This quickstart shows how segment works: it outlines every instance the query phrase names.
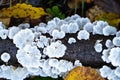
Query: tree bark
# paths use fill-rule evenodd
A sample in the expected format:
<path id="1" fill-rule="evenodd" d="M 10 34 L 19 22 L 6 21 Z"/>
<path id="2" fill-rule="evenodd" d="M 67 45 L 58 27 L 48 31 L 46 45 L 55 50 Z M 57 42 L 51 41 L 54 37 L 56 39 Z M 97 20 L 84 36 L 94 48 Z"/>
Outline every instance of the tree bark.
<path id="1" fill-rule="evenodd" d="M 103 49 L 107 48 L 105 47 L 105 43 L 107 39 L 111 39 L 111 41 L 114 36 L 107 36 L 109 37 L 98 35 L 92 35 L 91 33 L 90 38 L 89 40 L 78 40 L 76 36 L 78 35 L 76 34 L 66 34 L 65 38 L 61 39 L 62 43 L 66 45 L 67 47 L 67 49 L 65 55 L 61 58 L 58 59 L 63 59 L 74 62 L 76 60 L 80 60 L 82 64 L 86 66 L 90 66 L 96 68 L 102 67 L 102 66 L 106 64 L 106 65 L 111 66 L 111 64 L 108 64 L 102 61 L 104 60 L 101 59 L 102 51 L 101 53 L 97 53 L 94 48 L 94 46 L 96 42 L 96 40 L 102 40 L 103 48 Z M 8 52 L 11 56 L 11 58 L 9 62 L 8 61 L 8 65 L 20 66 L 21 65 L 17 62 L 16 55 L 18 49 L 15 45 L 14 43 L 13 45 L 13 41 L 9 39 L 4 40 L 0 39 L 0 55 L 4 52 Z M 72 37 L 76 38 L 77 42 L 72 44 L 68 44 L 68 42 L 67 42 L 69 38 L 70 37 Z M 5 63 L 1 61 L 1 60 L 0 58 L 0 65 L 4 64 Z"/>

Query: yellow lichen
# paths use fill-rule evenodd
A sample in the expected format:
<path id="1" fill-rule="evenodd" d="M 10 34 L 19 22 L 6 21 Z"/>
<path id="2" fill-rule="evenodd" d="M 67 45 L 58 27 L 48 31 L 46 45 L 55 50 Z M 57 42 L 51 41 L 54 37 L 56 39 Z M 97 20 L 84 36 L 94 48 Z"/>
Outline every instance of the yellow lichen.
<path id="1" fill-rule="evenodd" d="M 95 20 L 102 20 L 106 21 L 112 26 L 118 27 L 120 22 L 120 16 L 118 14 L 112 13 L 108 13 L 104 12 L 100 14 L 95 17 Z"/>
<path id="2" fill-rule="evenodd" d="M 32 5 L 28 5 L 24 3 L 20 4 L 19 3 L 14 6 L 7 8 L 3 8 L 1 11 L 2 15 L 8 17 L 20 18 L 24 18 L 28 17 L 32 19 L 37 19 L 45 15 L 46 15 L 46 14 L 43 8 L 39 7 L 40 8 L 36 7 L 32 7 Z"/>
<path id="3" fill-rule="evenodd" d="M 64 80 L 106 80 L 100 76 L 96 70 L 90 67 L 78 66 L 76 67 L 69 72 L 65 77 Z"/>
<path id="4" fill-rule="evenodd" d="M 89 17 L 92 22 L 97 20 L 101 20 L 106 21 L 110 24 L 109 25 L 113 26 L 118 27 L 120 22 L 120 15 L 114 13 L 106 12 L 101 9 L 97 6 L 95 6 L 90 9 L 88 11 L 86 15 L 88 16 L 86 17 Z"/>

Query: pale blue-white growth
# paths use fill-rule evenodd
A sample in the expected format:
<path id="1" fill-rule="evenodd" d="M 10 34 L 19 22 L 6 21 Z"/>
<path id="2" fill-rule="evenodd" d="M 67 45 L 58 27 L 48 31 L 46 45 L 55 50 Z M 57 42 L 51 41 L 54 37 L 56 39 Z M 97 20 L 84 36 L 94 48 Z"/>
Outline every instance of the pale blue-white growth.
<path id="1" fill-rule="evenodd" d="M 103 28 L 108 25 L 107 22 L 101 21 L 96 21 L 98 22 L 94 23 L 93 30 L 93 34 L 98 34 L 102 35 L 103 33 Z"/>
<path id="2" fill-rule="evenodd" d="M 5 28 L 5 27 L 1 21 L 0 24 L 0 30 Z"/>
<path id="3" fill-rule="evenodd" d="M 11 75 L 10 80 L 23 80 L 30 75 L 29 74 L 29 73 L 27 69 L 23 67 L 24 68 L 19 67 L 16 69 L 15 70 L 13 66 L 11 69 L 10 77 Z"/>
<path id="4" fill-rule="evenodd" d="M 103 47 L 101 43 L 99 41 L 101 40 L 97 40 L 94 46 L 95 51 L 99 53 L 102 51 L 102 47 Z"/>
<path id="5" fill-rule="evenodd" d="M 8 35 L 8 30 L 6 29 L 1 29 L 0 32 L 0 38 L 2 39 L 6 39 Z"/>
<path id="6" fill-rule="evenodd" d="M 67 48 L 64 44 L 63 45 L 61 41 L 55 41 L 57 42 L 52 42 L 50 45 L 45 48 L 44 49 L 44 54 L 45 54 L 49 57 L 57 57 L 55 58 L 63 57 Z"/>
<path id="7" fill-rule="evenodd" d="M 65 37 L 65 32 L 64 31 L 60 31 L 55 29 L 54 31 L 53 29 L 51 36 L 52 34 L 53 39 L 61 39 Z"/>
<path id="8" fill-rule="evenodd" d="M 103 29 L 103 34 L 104 36 L 115 35 L 117 31 L 118 30 L 114 27 L 110 26 L 105 26 Z"/>
<path id="9" fill-rule="evenodd" d="M 39 32 L 43 33 L 47 33 L 47 31 L 46 27 L 38 27 L 40 26 L 36 27 L 36 31 Z"/>
<path id="10" fill-rule="evenodd" d="M 47 24 L 42 22 L 41 23 L 40 22 L 38 26 L 41 27 L 46 27 Z"/>
<path id="11" fill-rule="evenodd" d="M 120 31 L 117 31 L 116 33 L 116 37 L 120 37 Z"/>
<path id="12" fill-rule="evenodd" d="M 77 23 L 75 22 L 71 22 L 70 24 L 69 22 L 67 29 L 68 33 L 76 33 L 79 29 L 79 27 Z"/>
<path id="13" fill-rule="evenodd" d="M 47 26 L 46 24 L 47 33 L 51 34 L 54 29 L 58 27 L 55 21 L 51 20 L 52 21 L 48 21 Z"/>
<path id="14" fill-rule="evenodd" d="M 58 67 L 59 66 L 59 62 L 58 59 L 49 59 L 49 65 L 52 67 Z"/>
<path id="15" fill-rule="evenodd" d="M 15 47 L 22 48 L 27 44 L 31 44 L 32 43 L 34 39 L 34 35 L 33 32 L 29 29 L 25 29 L 20 31 L 13 37 L 13 43 L 17 46 Z"/>
<path id="16" fill-rule="evenodd" d="M 77 38 L 80 40 L 85 39 L 83 40 L 88 40 L 90 36 L 89 32 L 88 32 L 85 30 L 80 30 L 78 33 Z"/>
<path id="17" fill-rule="evenodd" d="M 47 37 L 45 36 L 41 36 L 43 35 L 39 36 L 39 39 L 37 39 L 36 43 L 39 48 L 44 48 L 44 47 L 49 45 L 49 41 Z"/>
<path id="18" fill-rule="evenodd" d="M 105 43 L 105 46 L 108 48 L 110 48 L 114 47 L 113 42 L 109 39 L 107 39 Z"/>
<path id="19" fill-rule="evenodd" d="M 111 49 L 104 49 L 102 53 L 102 56 L 101 57 L 104 62 L 109 63 L 110 63 L 110 60 L 108 58 L 110 50 Z"/>
<path id="20" fill-rule="evenodd" d="M 120 66 L 120 57 L 119 59 L 120 53 L 120 48 L 119 47 L 115 47 L 113 48 L 112 48 L 109 54 L 109 57 L 108 58 L 111 62 L 113 66 Z"/>
<path id="21" fill-rule="evenodd" d="M 1 57 L 0 57 L 3 62 L 8 62 L 10 59 L 10 54 L 6 52 L 5 52 L 1 54 Z"/>
<path id="22" fill-rule="evenodd" d="M 70 18 L 72 19 L 70 20 L 75 20 L 79 18 L 82 18 L 77 14 L 72 15 Z"/>
<path id="23" fill-rule="evenodd" d="M 82 66 L 82 64 L 79 60 L 75 60 L 74 65 L 75 66 Z"/>
<path id="24" fill-rule="evenodd" d="M 33 73 L 34 73 L 38 72 L 40 68 L 34 67 L 27 67 L 27 71 L 32 74 Z"/>
<path id="25" fill-rule="evenodd" d="M 112 70 L 108 77 L 108 80 L 112 80 L 118 77 L 116 76 L 118 75 L 116 75 L 114 70 Z"/>
<path id="26" fill-rule="evenodd" d="M 105 65 L 101 68 L 100 68 L 99 72 L 100 70 L 100 75 L 105 78 L 106 78 L 111 74 L 112 70 L 112 69 Z"/>
<path id="27" fill-rule="evenodd" d="M 27 67 L 33 67 L 38 68 L 39 66 L 40 61 L 39 61 L 41 58 L 41 54 L 39 50 L 39 48 L 38 50 L 36 46 L 26 45 L 23 49 L 19 49 L 17 52 L 16 56 L 18 60 L 18 61 L 22 66 Z"/>
<path id="28" fill-rule="evenodd" d="M 120 37 L 114 37 L 112 42 L 114 42 L 112 43 L 116 46 L 120 46 Z"/>
<path id="29" fill-rule="evenodd" d="M 20 28 L 15 26 L 9 28 L 9 32 L 8 35 L 9 39 L 13 39 L 13 38 L 15 35 L 16 34 L 20 31 Z"/>
<path id="30" fill-rule="evenodd" d="M 89 32 L 93 32 L 93 27 L 94 25 L 90 22 L 89 22 L 85 24 L 83 28 L 85 30 Z"/>
<path id="31" fill-rule="evenodd" d="M 71 62 L 69 62 L 65 60 L 60 60 L 59 63 L 58 67 L 55 67 L 61 72 L 65 72 L 70 71 L 73 67 L 73 63 Z"/>
<path id="32" fill-rule="evenodd" d="M 69 44 L 76 43 L 76 39 L 72 37 L 71 36 L 68 40 L 68 42 Z"/>
<path id="33" fill-rule="evenodd" d="M 115 69 L 115 73 L 120 79 L 120 67 L 118 67 Z"/>
<path id="34" fill-rule="evenodd" d="M 68 33 L 68 24 L 64 24 L 60 26 L 60 30 L 66 32 L 64 33 Z"/>
<path id="35" fill-rule="evenodd" d="M 30 24 L 28 23 L 23 23 L 17 26 L 22 29 L 29 28 L 30 28 Z"/>
<path id="36" fill-rule="evenodd" d="M 87 18 L 78 18 L 74 21 L 76 21 L 79 27 L 79 29 L 83 29 L 83 26 L 87 23 L 91 21 Z"/>

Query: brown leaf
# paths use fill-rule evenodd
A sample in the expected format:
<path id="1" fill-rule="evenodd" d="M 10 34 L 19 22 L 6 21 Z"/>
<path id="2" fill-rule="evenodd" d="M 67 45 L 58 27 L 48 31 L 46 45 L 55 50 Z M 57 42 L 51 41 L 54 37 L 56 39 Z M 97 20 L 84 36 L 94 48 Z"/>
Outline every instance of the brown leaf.
<path id="1" fill-rule="evenodd" d="M 0 18 L 0 22 L 4 22 L 3 23 L 7 28 L 9 26 L 10 22 L 10 18 Z"/>

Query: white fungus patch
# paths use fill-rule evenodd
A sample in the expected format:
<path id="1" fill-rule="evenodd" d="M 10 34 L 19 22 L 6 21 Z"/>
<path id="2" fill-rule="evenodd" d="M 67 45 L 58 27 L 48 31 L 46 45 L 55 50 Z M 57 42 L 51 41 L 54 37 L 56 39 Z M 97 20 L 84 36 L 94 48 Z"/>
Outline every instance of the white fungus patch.
<path id="1" fill-rule="evenodd" d="M 116 46 L 120 46 L 120 37 L 114 37 L 112 42 L 114 42 L 112 43 Z"/>
<path id="2" fill-rule="evenodd" d="M 109 54 L 110 54 L 108 58 L 111 62 L 113 66 L 120 66 L 120 57 L 119 59 L 120 53 L 120 48 L 119 47 L 115 47 L 113 48 L 112 48 Z"/>
<path id="3" fill-rule="evenodd" d="M 115 35 L 117 31 L 118 30 L 114 27 L 110 26 L 106 26 L 103 28 L 103 32 L 104 36 Z"/>
<path id="4" fill-rule="evenodd" d="M 8 30 L 6 29 L 1 29 L 0 32 L 0 38 L 3 39 L 7 39 L 8 34 Z"/>
<path id="5" fill-rule="evenodd" d="M 22 48 L 27 44 L 31 44 L 32 43 L 34 39 L 34 35 L 30 29 L 26 29 L 19 31 L 13 38 L 13 43 L 17 46 L 15 47 Z"/>
<path id="6" fill-rule="evenodd" d="M 64 31 L 54 30 L 52 32 L 52 37 L 55 39 L 61 39 L 65 37 L 65 32 Z"/>
<path id="7" fill-rule="evenodd" d="M 18 27 L 12 26 L 14 27 L 10 27 L 9 30 L 9 34 L 8 35 L 9 39 L 13 39 L 14 35 L 18 33 L 20 30 L 20 28 Z"/>
<path id="8" fill-rule="evenodd" d="M 100 73 L 102 77 L 107 78 L 110 74 L 112 70 L 112 69 L 105 65 L 101 68 L 100 69 Z"/>
<path id="9" fill-rule="evenodd" d="M 45 48 L 44 49 L 44 54 L 48 55 L 50 57 L 57 57 L 55 58 L 63 57 L 65 53 L 66 48 L 67 49 L 65 45 L 61 43 L 63 42 L 60 41 L 55 41 L 57 42 L 52 42 L 50 45 Z"/>
<path id="10" fill-rule="evenodd" d="M 77 38 L 80 40 L 85 39 L 83 40 L 88 40 L 90 36 L 89 32 L 88 32 L 85 30 L 80 30 L 78 33 Z"/>
<path id="11" fill-rule="evenodd" d="M 102 45 L 99 41 L 101 40 L 97 40 L 94 46 L 95 51 L 99 53 L 102 51 Z"/>
<path id="12" fill-rule="evenodd" d="M 76 22 L 72 22 L 70 23 L 69 24 L 67 28 L 68 32 L 69 33 L 76 33 L 78 31 L 79 27 Z"/>
<path id="13" fill-rule="evenodd" d="M 82 66 L 82 64 L 79 60 L 75 60 L 74 65 L 75 66 Z"/>
<path id="14" fill-rule="evenodd" d="M 109 63 L 110 63 L 110 60 L 108 58 L 110 50 L 111 49 L 104 49 L 102 53 L 102 56 L 101 57 L 104 62 Z"/>
<path id="15" fill-rule="evenodd" d="M 4 62 L 8 62 L 10 59 L 10 54 L 5 52 L 1 54 L 1 60 Z"/>
<path id="16" fill-rule="evenodd" d="M 110 48 L 114 47 L 113 42 L 109 39 L 107 39 L 105 43 L 105 46 L 108 48 Z"/>
<path id="17" fill-rule="evenodd" d="M 38 50 L 36 46 L 26 45 L 23 49 L 19 49 L 17 52 L 16 56 L 18 60 L 18 61 L 22 66 L 27 67 L 33 67 L 38 68 L 40 63 L 40 61 L 39 61 L 41 58 L 41 54 L 39 50 Z"/>
<path id="18" fill-rule="evenodd" d="M 49 41 L 47 37 L 46 36 L 42 36 L 42 34 L 39 39 L 36 41 L 38 42 L 36 42 L 38 47 L 40 48 L 44 48 L 44 47 L 49 45 L 48 41 Z"/>
<path id="19" fill-rule="evenodd" d="M 120 67 L 118 67 L 115 69 L 115 73 L 120 79 Z"/>
<path id="20" fill-rule="evenodd" d="M 90 22 L 89 22 L 85 24 L 83 28 L 85 30 L 89 32 L 93 32 L 93 27 L 94 25 Z"/>
<path id="21" fill-rule="evenodd" d="M 68 40 L 68 42 L 69 44 L 76 43 L 76 39 L 72 37 L 71 36 Z"/>
<path id="22" fill-rule="evenodd" d="M 119 31 L 117 32 L 116 33 L 116 37 L 120 37 L 120 31 Z"/>
<path id="23" fill-rule="evenodd" d="M 23 23 L 17 26 L 22 29 L 29 28 L 30 26 L 30 24 L 28 23 Z"/>
<path id="24" fill-rule="evenodd" d="M 101 21 L 96 21 L 98 22 L 94 23 L 95 25 L 93 27 L 93 34 L 97 34 L 102 35 L 103 33 L 103 28 L 108 25 L 107 22 Z"/>

